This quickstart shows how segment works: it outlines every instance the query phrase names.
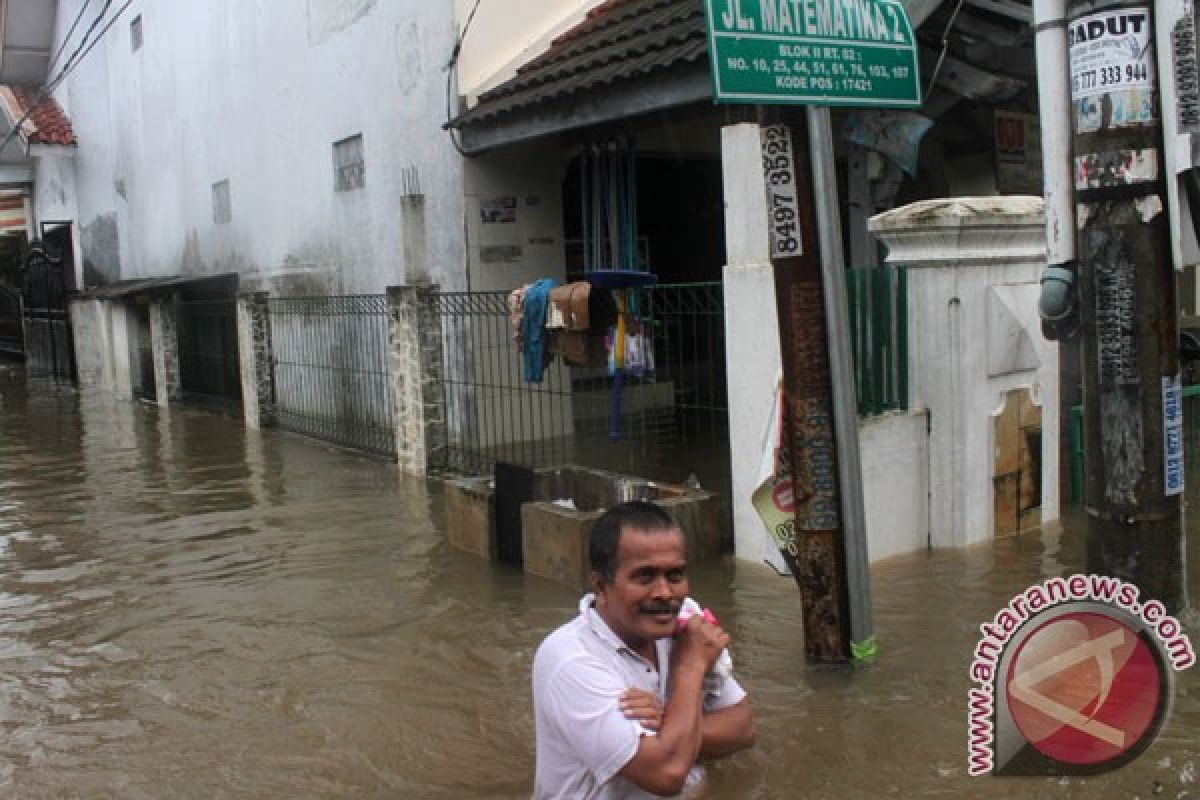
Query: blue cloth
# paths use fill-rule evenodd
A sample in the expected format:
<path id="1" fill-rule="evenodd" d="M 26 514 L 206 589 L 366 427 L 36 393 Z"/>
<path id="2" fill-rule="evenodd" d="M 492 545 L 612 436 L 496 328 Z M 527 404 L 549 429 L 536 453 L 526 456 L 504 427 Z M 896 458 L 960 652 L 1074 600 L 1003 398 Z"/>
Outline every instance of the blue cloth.
<path id="1" fill-rule="evenodd" d="M 540 383 L 543 378 L 544 369 L 545 329 L 550 290 L 559 284 L 554 279 L 544 278 L 533 283 L 525 293 L 521 326 L 523 342 L 523 377 L 526 382 Z"/>

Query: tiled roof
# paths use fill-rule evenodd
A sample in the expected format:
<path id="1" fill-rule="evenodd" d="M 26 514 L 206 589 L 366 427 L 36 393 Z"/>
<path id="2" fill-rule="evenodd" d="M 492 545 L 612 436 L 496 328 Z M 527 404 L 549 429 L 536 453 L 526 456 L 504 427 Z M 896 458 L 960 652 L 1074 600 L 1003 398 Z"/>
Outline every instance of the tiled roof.
<path id="1" fill-rule="evenodd" d="M 463 127 L 516 110 L 562 99 L 605 85 L 653 73 L 683 63 L 706 58 L 707 50 L 705 18 L 702 0 L 608 0 L 588 12 L 586 19 L 554 40 L 547 50 L 520 68 L 516 76 L 481 95 L 477 105 L 450 123 L 451 127 Z"/>
<path id="2" fill-rule="evenodd" d="M 42 98 L 29 114 L 25 116 L 40 94 L 36 88 L 17 85 L 0 86 L 0 105 L 6 113 L 10 125 L 25 117 L 21 126 L 21 136 L 30 144 L 37 144 L 67 146 L 76 146 L 76 139 L 70 122 L 55 99 L 49 96 Z"/>

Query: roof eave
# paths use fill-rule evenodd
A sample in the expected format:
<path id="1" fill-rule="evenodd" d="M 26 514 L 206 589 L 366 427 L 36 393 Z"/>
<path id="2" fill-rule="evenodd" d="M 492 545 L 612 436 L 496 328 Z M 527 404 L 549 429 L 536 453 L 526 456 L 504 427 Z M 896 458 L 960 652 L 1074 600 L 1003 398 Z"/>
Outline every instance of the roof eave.
<path id="1" fill-rule="evenodd" d="M 466 119 L 460 125 L 461 146 L 468 155 L 477 155 L 494 148 L 623 119 L 637 115 L 712 100 L 712 76 L 706 60 L 687 63 L 603 87 L 595 87 L 572 96 L 475 120 Z"/>
<path id="2" fill-rule="evenodd" d="M 67 144 L 34 142 L 27 143 L 26 150 L 27 155 L 31 157 L 66 157 L 70 158 L 75 156 L 77 151 L 77 146 L 75 143 Z"/>

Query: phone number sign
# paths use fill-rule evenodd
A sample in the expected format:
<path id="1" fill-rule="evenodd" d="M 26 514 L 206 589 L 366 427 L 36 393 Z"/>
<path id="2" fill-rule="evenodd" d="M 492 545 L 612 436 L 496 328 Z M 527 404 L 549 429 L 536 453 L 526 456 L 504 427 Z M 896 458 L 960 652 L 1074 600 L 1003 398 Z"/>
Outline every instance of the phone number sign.
<path id="1" fill-rule="evenodd" d="M 883 108 L 920 108 L 921 98 L 916 41 L 907 15 L 899 0 L 704 0 L 715 101 L 730 103 L 796 104 Z"/>

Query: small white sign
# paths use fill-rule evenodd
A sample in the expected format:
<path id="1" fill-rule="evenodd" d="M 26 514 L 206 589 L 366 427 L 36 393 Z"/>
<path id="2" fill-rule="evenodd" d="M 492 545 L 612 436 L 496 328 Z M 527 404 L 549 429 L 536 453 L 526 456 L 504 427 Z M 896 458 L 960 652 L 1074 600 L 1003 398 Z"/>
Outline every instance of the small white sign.
<path id="1" fill-rule="evenodd" d="M 771 258 L 799 256 L 803 251 L 799 220 L 799 209 L 792 143 L 789 128 L 785 125 L 772 125 L 762 129 L 762 155 L 767 198 L 767 221 L 770 232 Z"/>
<path id="2" fill-rule="evenodd" d="M 1151 46 L 1151 16 L 1149 7 L 1131 7 L 1110 10 L 1081 17 L 1068 23 L 1070 50 L 1071 95 L 1074 100 L 1135 88 L 1150 88 L 1154 80 L 1154 52 Z"/>
<path id="3" fill-rule="evenodd" d="M 1180 375 L 1164 376 L 1162 382 L 1163 429 L 1164 443 L 1164 493 L 1168 496 L 1182 494 L 1184 487 L 1184 477 L 1182 395 Z"/>

